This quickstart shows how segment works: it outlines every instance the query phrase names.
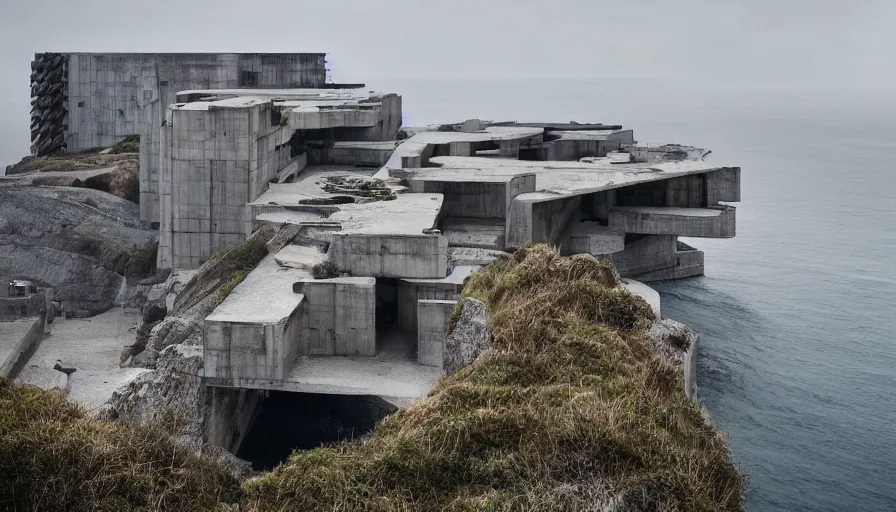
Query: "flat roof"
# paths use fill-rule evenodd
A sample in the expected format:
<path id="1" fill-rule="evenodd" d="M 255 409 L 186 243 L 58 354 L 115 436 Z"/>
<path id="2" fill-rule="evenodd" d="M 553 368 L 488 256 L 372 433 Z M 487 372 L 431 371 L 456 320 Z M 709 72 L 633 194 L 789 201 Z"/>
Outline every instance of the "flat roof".
<path id="1" fill-rule="evenodd" d="M 474 157 L 433 157 L 430 162 L 442 166 L 400 170 L 411 180 L 427 176 L 448 181 L 481 181 L 483 176 L 500 177 L 536 174 L 536 191 L 516 196 L 534 202 L 538 202 L 614 189 L 645 182 L 655 181 L 693 174 L 701 174 L 729 167 L 702 161 L 680 161 L 676 162 L 615 164 L 606 159 L 594 163 L 580 162 L 524 161 L 509 159 Z M 468 177 L 477 175 L 475 180 Z"/>
<path id="2" fill-rule="evenodd" d="M 245 108 L 260 104 L 271 103 L 281 106 L 301 110 L 306 109 L 317 110 L 321 107 L 340 107 L 357 108 L 361 105 L 376 105 L 380 104 L 377 100 L 391 93 L 381 93 L 359 89 L 212 89 L 210 90 L 188 90 L 179 92 L 176 96 L 203 95 L 203 99 L 186 103 L 175 103 L 170 108 L 174 110 L 207 110 L 211 108 Z"/>
<path id="3" fill-rule="evenodd" d="M 292 285 L 296 281 L 312 277 L 310 271 L 303 269 L 281 267 L 275 260 L 275 254 L 269 254 L 262 261 L 230 294 L 211 314 L 206 317 L 206 321 L 258 324 L 274 324 L 289 318 L 300 304 L 304 296 L 293 292 Z"/>
<path id="4" fill-rule="evenodd" d="M 443 202 L 443 195 L 432 193 L 401 193 L 393 200 L 346 204 L 327 207 L 336 210 L 327 217 L 318 216 L 316 222 L 338 223 L 342 229 L 338 233 L 361 235 L 422 236 L 423 230 L 434 228 Z M 308 212 L 284 210 L 280 211 L 260 213 L 255 220 L 277 223 L 306 224 L 311 223 Z"/>

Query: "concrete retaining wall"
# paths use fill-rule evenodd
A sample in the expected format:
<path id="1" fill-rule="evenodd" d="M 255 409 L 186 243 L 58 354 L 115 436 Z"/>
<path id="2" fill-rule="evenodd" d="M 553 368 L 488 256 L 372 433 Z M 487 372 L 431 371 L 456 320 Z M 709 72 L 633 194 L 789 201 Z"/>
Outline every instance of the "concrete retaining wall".
<path id="1" fill-rule="evenodd" d="M 456 301 L 463 288 L 463 283 L 442 282 L 432 283 L 422 283 L 399 280 L 398 301 L 399 326 L 401 330 L 408 332 L 416 332 L 419 324 L 418 319 L 419 302 L 424 300 L 435 301 Z"/>
<path id="2" fill-rule="evenodd" d="M 328 255 L 330 260 L 341 270 L 357 276 L 409 278 L 444 278 L 447 274 L 447 261 L 448 243 L 446 237 L 435 235 L 412 236 L 408 235 L 385 235 L 334 233 Z"/>
<path id="3" fill-rule="evenodd" d="M 11 350 L 4 361 L 0 361 L 0 378 L 11 380 L 17 377 L 18 375 L 37 350 L 43 338 L 46 324 L 46 315 L 43 313 L 33 319 L 32 325 L 20 339 L 14 342 Z"/>
<path id="4" fill-rule="evenodd" d="M 42 292 L 24 297 L 0 297 L 0 321 L 9 320 L 39 315 L 46 310 L 47 306 L 46 295 Z"/>
<path id="5" fill-rule="evenodd" d="M 417 316 L 418 322 L 417 326 L 418 340 L 417 346 L 418 352 L 417 360 L 419 364 L 441 368 L 443 364 L 444 352 L 447 335 L 446 330 L 449 319 L 457 303 L 457 300 L 419 300 L 417 310 Z"/>

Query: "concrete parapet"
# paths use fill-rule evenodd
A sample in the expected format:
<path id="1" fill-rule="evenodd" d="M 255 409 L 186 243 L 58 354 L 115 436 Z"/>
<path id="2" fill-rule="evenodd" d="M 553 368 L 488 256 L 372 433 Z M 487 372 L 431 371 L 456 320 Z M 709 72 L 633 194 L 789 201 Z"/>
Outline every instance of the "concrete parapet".
<path id="1" fill-rule="evenodd" d="M 615 207 L 610 209 L 609 218 L 609 226 L 621 229 L 627 233 L 654 235 L 675 235 L 689 237 L 722 238 L 729 238 L 735 236 L 735 208 L 728 206 L 723 207 L 695 208 L 633 207 Z"/>
<path id="2" fill-rule="evenodd" d="M 535 175 L 530 173 L 513 176 L 478 176 L 474 173 L 460 172 L 442 172 L 436 171 L 417 174 L 408 180 L 411 192 L 422 193 L 440 193 L 444 195 L 442 214 L 451 217 L 461 217 L 495 219 L 505 219 L 513 198 L 522 193 L 533 192 L 536 186 Z"/>
<path id="3" fill-rule="evenodd" d="M 29 324 L 26 329 L 13 329 L 14 339 L 6 339 L 0 340 L 0 362 L 0 378 L 11 380 L 16 378 L 37 350 L 43 338 L 46 325 L 46 313 L 40 313 L 39 315 L 25 320 L 18 320 L 14 324 Z"/>
<path id="4" fill-rule="evenodd" d="M 419 364 L 441 368 L 443 364 L 444 349 L 447 336 L 446 331 L 449 319 L 457 303 L 457 300 L 420 300 L 417 307 L 418 335 L 418 353 L 417 360 Z"/>
<path id="5" fill-rule="evenodd" d="M 468 266 L 459 266 L 454 268 L 451 275 L 443 279 L 403 279 L 399 281 L 398 290 L 398 301 L 399 329 L 408 332 L 415 332 L 418 326 L 418 303 L 422 300 L 457 300 L 463 288 L 465 279 L 473 273 L 476 267 Z"/>
<path id="6" fill-rule="evenodd" d="M 448 240 L 442 235 L 403 235 L 348 233 L 333 233 L 333 238 L 329 251 L 329 258 L 340 270 L 359 276 L 410 278 L 444 278 L 448 274 L 447 261 Z"/>
<path id="7" fill-rule="evenodd" d="M 623 251 L 625 247 L 625 234 L 620 230 L 601 225 L 597 222 L 578 222 L 573 224 L 564 236 L 561 245 L 561 253 L 565 255 L 580 254 L 605 255 Z"/>
<path id="8" fill-rule="evenodd" d="M 321 280 L 303 280 L 293 284 L 293 290 L 304 295 L 302 308 L 300 338 L 300 354 L 305 355 L 350 356 L 376 356 L 376 301 L 375 278 L 341 278 Z"/>

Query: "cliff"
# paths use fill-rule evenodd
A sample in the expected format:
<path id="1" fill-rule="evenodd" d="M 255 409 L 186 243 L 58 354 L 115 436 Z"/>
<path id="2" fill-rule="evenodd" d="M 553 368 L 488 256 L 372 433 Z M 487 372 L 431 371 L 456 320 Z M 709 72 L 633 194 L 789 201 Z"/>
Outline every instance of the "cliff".
<path id="1" fill-rule="evenodd" d="M 111 308 L 125 278 L 139 280 L 155 273 L 154 248 L 158 234 L 139 221 L 139 206 L 108 193 L 92 189 L 61 186 L 22 186 L 2 180 L 0 185 L 0 276 L 30 279 L 42 286 L 53 288 L 53 299 L 60 302 L 62 311 L 73 316 L 89 316 Z"/>
<path id="2" fill-rule="evenodd" d="M 718 511 L 742 510 L 741 495 L 743 482 L 720 433 L 703 416 L 697 403 L 686 396 L 683 365 L 694 334 L 684 327 L 659 321 L 650 306 L 621 287 L 612 266 L 588 256 L 564 257 L 543 245 L 527 246 L 471 276 L 452 321 L 448 350 L 452 352 L 454 373 L 443 378 L 428 397 L 385 419 L 363 440 L 294 453 L 286 464 L 245 482 L 235 497 L 234 481 L 222 476 L 222 463 L 173 455 L 174 484 L 187 491 L 164 493 L 164 488 L 149 484 L 167 479 L 169 469 L 136 464 L 146 459 L 142 449 L 125 449 L 149 428 L 124 421 L 68 430 L 59 442 L 36 435 L 0 449 L 26 455 L 43 473 L 2 468 L 25 493 L 0 497 L 28 509 L 46 502 L 32 478 L 69 480 L 68 465 L 52 469 L 59 447 L 107 446 L 108 432 L 116 433 L 115 468 L 132 468 L 115 474 L 117 488 L 135 490 L 124 498 L 114 491 L 97 500 L 74 487 L 59 487 L 52 498 L 71 507 L 122 506 L 152 497 L 154 510 L 211 509 L 209 498 L 218 491 L 218 503 L 241 502 L 241 510 L 426 510 L 598 510 L 605 511 L 672 510 Z M 38 397 L 33 407 L 48 407 L 47 411 L 30 411 L 28 404 L 0 412 L 0 428 L 40 414 L 75 418 L 68 423 L 80 426 L 83 421 L 66 403 L 45 392 L 27 391 Z M 100 489 L 110 477 L 103 465 L 86 463 L 99 455 L 90 449 L 67 451 L 86 489 Z M 182 295 L 181 306 L 188 296 L 212 298 L 221 286 L 220 272 L 205 268 L 208 286 L 198 279 Z M 158 379 L 145 385 L 177 393 L 198 394 L 192 383 L 186 391 L 169 379 Z M 143 420 L 147 411 L 128 410 L 123 402 L 116 411 Z M 196 467 L 206 468 L 206 479 L 194 481 Z M 161 450 L 172 450 L 169 441 L 154 437 Z M 183 430 L 169 427 L 165 435 L 184 435 Z M 171 400 L 159 395 L 162 406 Z M 151 414 L 157 422 L 166 416 Z"/>

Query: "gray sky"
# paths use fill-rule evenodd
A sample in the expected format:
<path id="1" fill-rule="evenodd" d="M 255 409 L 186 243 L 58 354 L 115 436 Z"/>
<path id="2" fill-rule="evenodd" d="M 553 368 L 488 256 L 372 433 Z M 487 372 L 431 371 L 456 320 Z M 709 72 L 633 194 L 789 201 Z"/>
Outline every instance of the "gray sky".
<path id="1" fill-rule="evenodd" d="M 28 63 L 35 51 L 328 51 L 335 81 L 372 81 L 382 78 L 441 78 L 513 79 L 528 78 L 655 78 L 714 86 L 728 85 L 818 87 L 841 89 L 888 89 L 896 85 L 896 1 L 890 0 L 773 0 L 697 0 L 606 2 L 595 0 L 446 0 L 321 0 L 313 2 L 298 0 L 215 1 L 205 0 L 4 0 L 0 13 L 0 68 L 5 76 L 27 86 Z"/>

